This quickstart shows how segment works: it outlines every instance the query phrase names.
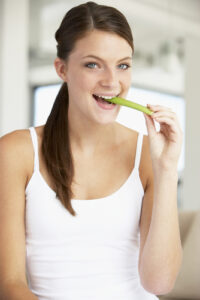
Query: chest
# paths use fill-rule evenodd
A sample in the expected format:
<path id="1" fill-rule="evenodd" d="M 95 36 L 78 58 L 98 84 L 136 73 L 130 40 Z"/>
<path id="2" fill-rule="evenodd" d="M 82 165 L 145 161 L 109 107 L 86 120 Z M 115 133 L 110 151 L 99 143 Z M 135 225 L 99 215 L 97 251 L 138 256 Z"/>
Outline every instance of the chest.
<path id="1" fill-rule="evenodd" d="M 93 199 L 102 198 L 112 194 L 120 188 L 125 182 L 128 178 L 134 168 L 135 160 L 136 148 L 136 144 L 127 143 L 120 146 L 112 148 L 110 151 L 93 156 L 89 158 L 82 157 L 81 155 L 74 155 L 74 177 L 72 185 L 72 191 L 74 195 L 74 199 L 85 199 L 89 200 Z M 40 171 L 45 180 L 50 187 L 54 190 L 53 185 L 48 175 L 44 162 L 40 158 Z"/>
<path id="2" fill-rule="evenodd" d="M 122 156 L 116 149 L 116 153 L 108 154 L 107 157 L 103 156 L 96 159 L 92 161 L 82 160 L 78 159 L 75 164 L 75 172 L 74 181 L 72 185 L 72 190 L 75 196 L 74 199 L 91 199 L 102 198 L 107 196 L 113 193 L 120 188 L 129 176 L 134 166 L 135 156 L 134 152 L 129 155 L 125 152 Z"/>
<path id="3" fill-rule="evenodd" d="M 118 129 L 121 137 L 121 141 L 105 151 L 102 151 L 97 154 L 86 157 L 80 154 L 73 152 L 74 168 L 74 176 L 72 186 L 72 191 L 74 195 L 74 199 L 83 199 L 87 200 L 101 198 L 105 197 L 114 193 L 125 183 L 132 171 L 135 164 L 137 141 L 138 136 L 133 131 Z M 55 189 L 50 179 L 41 154 L 41 138 L 39 141 L 39 157 L 40 171 L 46 182 L 54 191 Z M 145 168 L 142 167 L 142 161 L 141 161 L 139 170 L 141 182 L 144 189 L 146 182 Z"/>

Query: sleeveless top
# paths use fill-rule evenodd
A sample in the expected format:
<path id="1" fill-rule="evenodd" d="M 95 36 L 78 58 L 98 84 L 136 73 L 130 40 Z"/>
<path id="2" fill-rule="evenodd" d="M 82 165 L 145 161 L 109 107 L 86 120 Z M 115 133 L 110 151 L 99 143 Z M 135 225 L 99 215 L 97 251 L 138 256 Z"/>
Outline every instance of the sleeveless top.
<path id="1" fill-rule="evenodd" d="M 114 193 L 102 198 L 88 200 L 72 199 L 72 205 L 78 216 L 73 217 L 57 198 L 55 193 L 46 182 L 40 172 L 39 168 L 38 145 L 36 132 L 34 127 L 29 127 L 34 150 L 34 171 L 25 191 L 26 199 L 25 224 L 26 228 L 26 272 L 29 289 L 41 300 L 149 300 L 158 299 L 156 296 L 146 291 L 141 284 L 138 271 L 139 249 L 140 236 L 139 231 L 139 223 L 144 192 L 139 173 L 139 167 L 142 145 L 143 135 L 139 132 L 137 144 L 135 163 L 131 173 L 123 185 Z"/>

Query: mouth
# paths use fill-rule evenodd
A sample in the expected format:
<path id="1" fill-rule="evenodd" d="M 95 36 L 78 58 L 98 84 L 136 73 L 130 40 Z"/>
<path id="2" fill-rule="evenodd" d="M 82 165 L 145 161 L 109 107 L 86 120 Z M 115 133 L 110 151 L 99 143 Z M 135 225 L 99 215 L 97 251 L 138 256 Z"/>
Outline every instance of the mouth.
<path id="1" fill-rule="evenodd" d="M 115 97 L 117 97 L 120 95 L 118 94 L 119 95 L 107 96 L 101 96 L 94 94 L 93 93 L 93 97 L 96 101 L 109 104 L 110 105 L 114 104 L 110 102 L 109 103 L 109 99 L 111 99 Z"/>

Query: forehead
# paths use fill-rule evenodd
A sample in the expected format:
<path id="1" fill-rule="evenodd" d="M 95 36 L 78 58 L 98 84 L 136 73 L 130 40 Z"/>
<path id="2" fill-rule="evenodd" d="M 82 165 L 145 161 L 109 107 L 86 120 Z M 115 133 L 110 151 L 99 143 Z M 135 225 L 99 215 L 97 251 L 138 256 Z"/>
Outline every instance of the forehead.
<path id="1" fill-rule="evenodd" d="M 89 55 L 93 54 L 92 55 L 108 57 L 119 58 L 128 56 L 132 56 L 132 49 L 131 47 L 125 39 L 114 33 L 107 32 L 98 30 L 93 30 L 85 35 L 85 36 L 77 41 L 73 50 L 70 56 L 71 56 L 77 59 Z"/>

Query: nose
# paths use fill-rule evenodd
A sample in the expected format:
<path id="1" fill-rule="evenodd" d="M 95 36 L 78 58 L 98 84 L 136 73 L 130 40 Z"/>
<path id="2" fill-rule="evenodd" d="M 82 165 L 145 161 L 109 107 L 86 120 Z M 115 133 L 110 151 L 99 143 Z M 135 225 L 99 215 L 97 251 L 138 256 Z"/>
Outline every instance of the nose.
<path id="1" fill-rule="evenodd" d="M 105 69 L 103 73 L 100 80 L 100 84 L 104 87 L 107 87 L 113 89 L 113 90 L 119 86 L 119 79 L 116 73 L 116 70 L 110 69 Z"/>

